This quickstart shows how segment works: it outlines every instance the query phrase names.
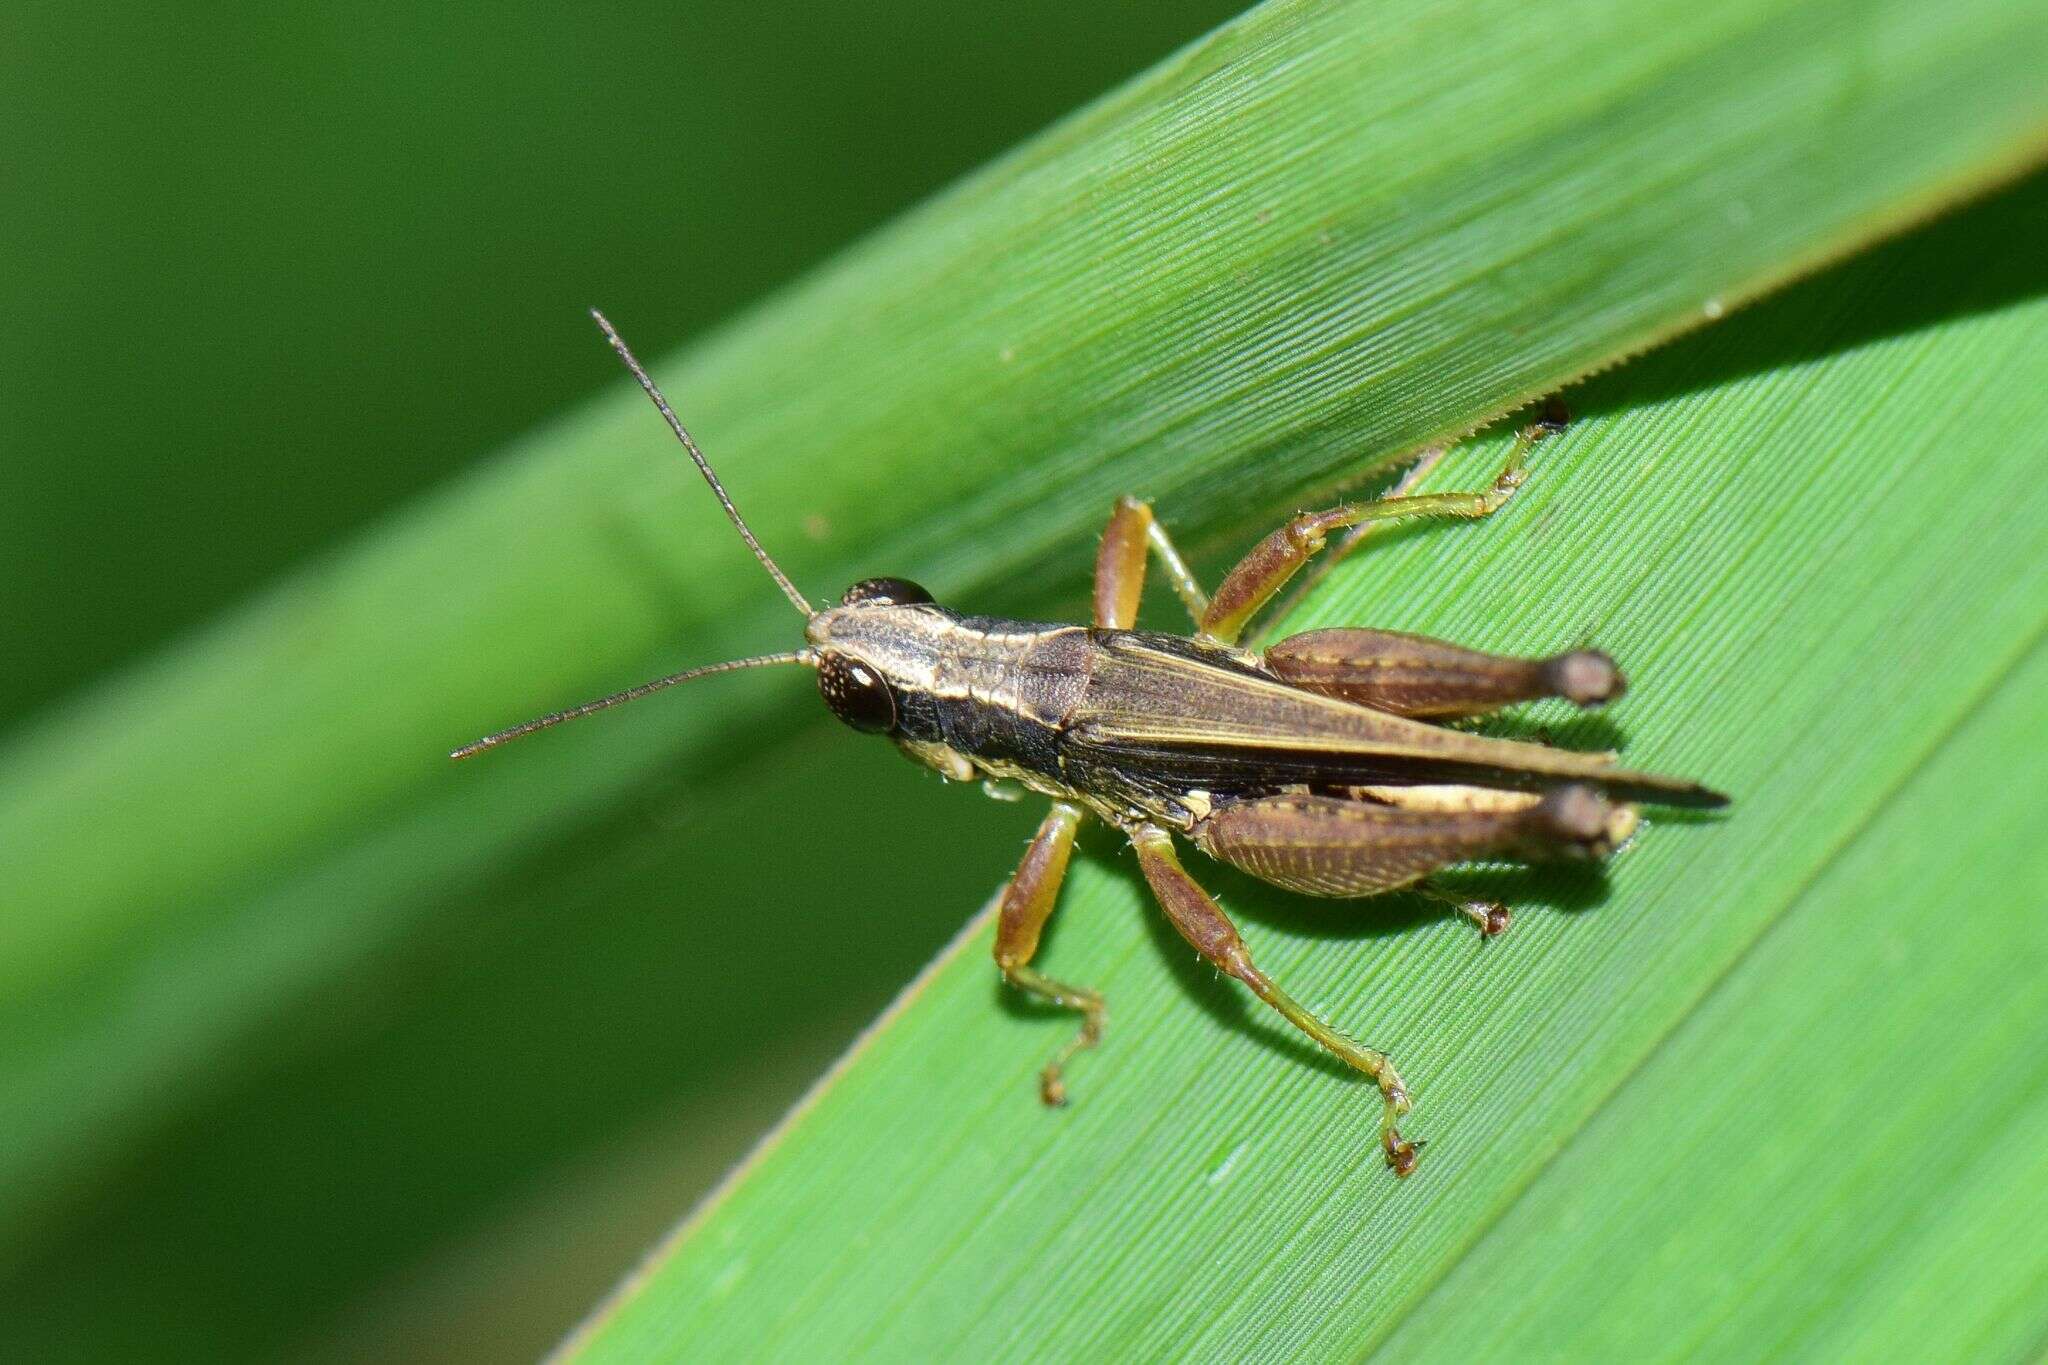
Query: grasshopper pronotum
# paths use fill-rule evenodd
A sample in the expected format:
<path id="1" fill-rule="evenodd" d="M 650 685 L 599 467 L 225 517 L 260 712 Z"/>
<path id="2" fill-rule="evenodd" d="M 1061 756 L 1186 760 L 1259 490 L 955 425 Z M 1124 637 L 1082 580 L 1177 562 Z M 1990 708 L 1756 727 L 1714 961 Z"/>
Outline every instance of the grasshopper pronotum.
<path id="1" fill-rule="evenodd" d="M 1481 736 L 1441 725 L 1525 700 L 1558 696 L 1588 707 L 1621 695 L 1625 680 L 1605 653 L 1580 649 L 1537 661 L 1489 655 L 1425 637 L 1365 629 L 1312 630 L 1254 652 L 1238 645 L 1247 623 L 1337 531 L 1358 528 L 1417 517 L 1485 517 L 1522 483 L 1525 454 L 1555 423 L 1525 427 L 1495 482 L 1484 492 L 1392 496 L 1299 515 L 1261 542 L 1206 596 L 1144 501 L 1118 500 L 1096 555 L 1092 626 L 1044 624 L 952 612 L 909 581 L 883 577 L 856 582 L 835 606 L 816 610 L 757 542 L 688 432 L 608 320 L 592 316 L 672 429 L 751 551 L 806 621 L 804 649 L 699 667 L 491 735 L 454 752 L 458 759 L 539 729 L 713 673 L 780 664 L 811 666 L 828 709 L 854 730 L 888 736 L 906 756 L 952 780 L 1013 783 L 1051 798 L 1051 808 L 1002 895 L 994 955 L 1005 978 L 1023 992 L 1082 1015 L 1082 1029 L 1041 1072 L 1042 1100 L 1064 1103 L 1064 1064 L 1101 1039 L 1106 1007 L 1098 992 L 1048 978 L 1031 965 L 1083 819 L 1092 814 L 1123 833 L 1167 918 L 1210 963 L 1242 983 L 1310 1038 L 1375 1081 L 1384 1099 L 1380 1144 L 1396 1174 L 1412 1171 L 1418 1146 L 1397 1131 L 1411 1096 L 1386 1054 L 1355 1042 L 1292 998 L 1257 967 L 1231 921 L 1179 862 L 1174 837 L 1257 878 L 1311 895 L 1355 898 L 1408 887 L 1452 904 L 1490 937 L 1508 925 L 1504 905 L 1458 900 L 1425 880 L 1447 865 L 1483 858 L 1604 857 L 1635 829 L 1634 801 L 1712 808 L 1727 798 L 1696 783 L 1617 767 L 1612 756 Z M 1196 625 L 1192 638 L 1133 628 L 1149 555 L 1157 557 Z"/>

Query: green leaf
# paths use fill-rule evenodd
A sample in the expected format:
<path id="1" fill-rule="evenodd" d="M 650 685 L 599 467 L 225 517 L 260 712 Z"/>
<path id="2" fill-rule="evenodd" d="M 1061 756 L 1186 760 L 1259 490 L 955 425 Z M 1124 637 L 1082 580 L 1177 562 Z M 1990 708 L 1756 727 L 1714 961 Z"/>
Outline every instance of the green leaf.
<path id="1" fill-rule="evenodd" d="M 1396 1359 L 2023 1353 L 2043 1331 L 2040 1139 L 2048 1122 L 2048 1072 L 2035 1045 L 2048 994 L 2048 927 L 2030 909 L 2048 883 L 2035 765 L 2048 708 L 2048 488 L 2032 476 L 2048 414 L 2048 308 L 2033 247 L 2048 210 L 2040 184 L 2021 197 L 1872 257 L 1574 392 L 1583 417 L 1540 453 L 1528 488 L 1483 526 L 1408 533 L 1345 564 L 1288 627 L 1364 621 L 1524 651 L 1595 638 L 1627 663 L 1636 686 L 1596 724 L 1542 717 L 1587 741 L 1624 736 L 1630 761 L 1709 780 L 1737 797 L 1725 819 L 1658 813 L 1605 877 L 1477 873 L 1467 880 L 1523 910 L 1497 945 L 1415 904 L 1309 904 L 1204 864 L 1268 973 L 1398 1059 L 1418 1101 L 1407 1128 L 1433 1140 L 1416 1175 L 1398 1183 L 1381 1168 L 1376 1093 L 1325 1066 L 1162 928 L 1128 859 L 1100 840 L 1070 878 L 1048 972 L 1105 989 L 1114 1021 L 1104 1047 L 1074 1066 L 1071 1112 L 1039 1111 L 1032 1076 L 1069 1022 L 995 1008 L 985 918 L 927 973 L 827 1084 L 579 1339 L 591 1360 L 707 1355 L 957 1358 L 1349 1357 L 1381 1345 Z M 1955 317 L 1923 322 L 1897 307 L 1903 281 L 1940 282 Z M 1435 487 L 1482 482 L 1501 441 L 1465 450 Z"/>
<path id="2" fill-rule="evenodd" d="M 316 1291 L 352 1266 L 180 1236 L 204 1211 L 259 1187 L 291 1205 L 274 1233 L 352 1248 L 427 1205 L 458 1221 L 482 1165 L 527 1172 L 644 1121 L 663 1104 L 662 1070 L 801 1030 L 891 981 L 886 919 L 950 914 L 1002 868 L 971 856 L 980 810 L 911 839 L 887 755 L 768 747 L 802 699 L 795 681 L 727 680 L 451 772 L 439 755 L 480 731 L 679 664 L 788 643 L 794 623 L 740 551 L 626 385 L 147 668 L 98 690 L 0 754 L 0 860 L 10 914 L 0 918 L 0 1253 L 43 1275 L 21 1299 L 58 1332 L 96 1311 L 110 1223 L 178 1249 L 158 1292 L 182 1308 L 236 1276 L 266 1306 Z M 1386 936 L 1332 946 L 1275 897 L 1226 882 L 1275 973 L 1397 1049 L 1422 1097 L 1430 1179 L 1383 1190 L 1356 1142 L 1362 1099 L 1195 974 L 1162 972 L 1155 926 L 1105 845 L 1075 875 L 1053 960 L 1114 989 L 1114 1038 L 1075 1078 L 1085 1102 L 1055 1121 L 1018 1102 L 1050 1029 L 1000 1011 L 981 962 L 951 965 L 611 1327 L 623 1341 L 724 1296 L 727 1330 L 860 1331 L 972 1264 L 976 1294 L 1038 1305 L 1001 1322 L 1111 1331 L 1143 1310 L 1190 1341 L 1247 1329 L 1198 1290 L 1218 1273 L 1189 1202 L 1231 1198 L 1231 1295 L 1277 1332 L 1366 1334 L 1357 1315 L 1315 1326 L 1333 1293 L 1403 1303 L 1783 906 L 1802 857 L 1850 834 L 2039 626 L 2010 571 L 2043 521 L 2023 479 L 1969 521 L 1921 516 L 2023 457 L 2020 420 L 1929 431 L 1939 405 L 1892 411 L 1902 380 L 1809 399 L 1839 341 L 1830 315 L 1739 330 L 1702 378 L 1669 357 L 1590 390 L 1590 414 L 1497 525 L 1390 544 L 1310 606 L 1315 619 L 1375 619 L 1517 648 L 1596 630 L 1639 674 L 1621 721 L 1639 758 L 1729 785 L 1743 802 L 1725 826 L 1652 829 L 1597 914 L 1531 917 L 1486 959 L 1446 928 L 1363 912 Z M 1114 494 L 1150 494 L 1209 570 L 1277 509 L 1650 344 L 2032 163 L 2048 136 L 2041 26 L 2006 3 L 1686 6 L 1637 1 L 1544 7 L 1465 2 L 1396 17 L 1362 3 L 1268 5 L 1026 146 L 659 371 L 768 545 L 814 594 L 876 568 L 916 575 L 965 605 L 1045 610 L 1074 603 L 1089 540 Z M 2029 353 L 1986 345 L 1952 368 L 1956 409 Z M 1778 365 L 1730 425 L 1698 418 L 1731 375 Z M 123 1170 L 168 1142 L 170 1178 L 126 1199 Z M 1840 695 L 1853 678 L 1881 680 L 1898 726 Z M 165 1139 L 194 1112 L 217 1113 L 225 1142 Z M 366 1138 L 335 1121 L 382 1105 L 396 1118 Z M 335 1079 L 321 1063 L 351 1046 L 369 1058 Z M 310 1161 L 351 1198 L 306 1194 Z M 63 1218 L 107 1191 L 108 1223 Z M 1165 1241 L 1204 1267 L 1175 1280 Z M 933 1341 L 968 1319 L 923 1317 Z"/>
<path id="3" fill-rule="evenodd" d="M 1774 922 L 1495 1225 L 1489 1226 L 1384 1344 L 1392 1358 L 1452 1360 L 1601 1355 L 2021 1358 L 2040 1343 L 2048 1256 L 2034 1232 L 2048 1216 L 2048 1071 L 2033 1044 L 2048 1007 L 2048 938 L 2023 911 L 2048 883 L 2048 854 L 2038 803 L 2013 775 L 2012 737 L 2048 733 L 2048 656 L 2035 643 L 1795 896 Z M 1557 1256 L 1561 1244 L 1601 1253 Z"/>

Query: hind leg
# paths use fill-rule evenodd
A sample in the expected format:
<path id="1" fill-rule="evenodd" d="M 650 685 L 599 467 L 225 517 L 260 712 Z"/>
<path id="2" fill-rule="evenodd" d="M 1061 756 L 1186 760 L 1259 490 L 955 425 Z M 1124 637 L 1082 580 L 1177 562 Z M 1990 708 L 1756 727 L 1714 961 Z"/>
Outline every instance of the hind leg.
<path id="1" fill-rule="evenodd" d="M 1294 634 L 1267 647 L 1261 659 L 1268 672 L 1306 690 L 1347 700 L 1399 715 L 1438 722 L 1481 716 L 1513 703 L 1553 697 L 1564 698 L 1583 708 L 1601 705 L 1624 694 L 1627 682 L 1608 655 L 1586 648 L 1539 659 L 1494 655 L 1416 634 L 1361 628 L 1329 628 Z"/>
<path id="2" fill-rule="evenodd" d="M 1530 859 L 1604 856 L 1632 826 L 1632 810 L 1614 805 L 1588 784 L 1567 784 L 1535 798 L 1515 793 L 1460 809 L 1432 803 L 1412 807 L 1330 796 L 1272 796 L 1225 803 L 1194 825 L 1189 836 L 1202 852 L 1273 884 L 1317 897 L 1358 898 L 1413 887 L 1435 872 L 1457 863 L 1500 857 Z M 1456 793 L 1460 788 L 1415 788 L 1425 793 Z"/>
<path id="3" fill-rule="evenodd" d="M 1506 932 L 1512 926 L 1512 910 L 1502 901 L 1460 897 L 1426 880 L 1415 884 L 1409 890 L 1454 911 L 1471 921 L 1480 933 L 1482 942 L 1486 942 Z"/>
<path id="4" fill-rule="evenodd" d="M 1376 799 L 1383 790 L 1390 800 L 1303 795 L 1266 797 L 1224 804 L 1194 826 L 1189 835 L 1201 851 L 1262 880 L 1312 896 L 1359 898 L 1407 888 L 1455 908 L 1489 938 L 1508 929 L 1510 910 L 1500 902 L 1459 898 L 1425 881 L 1431 874 L 1457 863 L 1494 858 L 1603 857 L 1633 827 L 1633 810 L 1613 805 L 1589 786 L 1572 784 L 1538 796 L 1449 786 L 1363 789 Z"/>

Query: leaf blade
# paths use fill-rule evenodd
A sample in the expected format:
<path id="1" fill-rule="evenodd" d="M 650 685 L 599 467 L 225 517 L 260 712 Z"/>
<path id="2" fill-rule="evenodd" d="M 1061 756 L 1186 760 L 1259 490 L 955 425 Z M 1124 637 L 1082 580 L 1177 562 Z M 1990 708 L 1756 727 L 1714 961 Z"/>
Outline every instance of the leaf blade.
<path id="1" fill-rule="evenodd" d="M 1594 914 L 1525 917 L 1501 949 L 1473 950 L 1459 925 L 1360 944 L 1315 943 L 1309 914 L 1206 867 L 1200 875 L 1253 915 L 1244 928 L 1267 970 L 1348 1022 L 1387 1021 L 1366 1037 L 1393 1049 L 1418 1097 L 1415 1130 L 1438 1141 L 1422 1174 L 1398 1186 L 1376 1172 L 1366 1098 L 1214 1021 L 1183 1045 L 1153 1035 L 1192 1032 L 1184 992 L 1233 1014 L 1201 981 L 1166 984 L 1146 948 L 1143 896 L 1126 873 L 1094 861 L 1077 869 L 1062 914 L 1092 921 L 1085 950 L 1061 943 L 1047 970 L 1106 986 L 1120 1026 L 1076 1089 L 1080 1106 L 1054 1119 L 989 1104 L 990 1090 L 1026 1091 L 1044 1029 L 975 1027 L 988 987 L 973 953 L 954 960 L 751 1175 L 708 1210 L 582 1343 L 592 1357 L 659 1355 L 665 1342 L 715 1343 L 728 1323 L 775 1348 L 1033 1353 L 1354 1354 L 1382 1340 L 1417 1302 L 1460 1324 L 1468 1298 L 1437 1286 L 1489 1223 L 1571 1155 L 1572 1134 L 1889 806 L 2042 636 L 2048 502 L 2026 477 L 2029 432 L 2048 419 L 2039 378 L 2048 307 L 2025 293 L 2024 235 L 2004 240 L 2004 263 L 1954 265 L 1955 232 L 1917 238 L 1588 388 L 1593 415 L 1545 455 L 1527 495 L 1480 529 L 1406 537 L 1340 574 L 1291 627 L 1361 619 L 1500 646 L 1551 647 L 1591 618 L 1639 677 L 1623 708 L 1638 760 L 1731 782 L 1736 811 L 1712 828 L 1661 821 L 1613 872 L 1614 892 Z M 1976 268 L 2022 289 L 2003 308 L 1829 353 L 1828 337 L 1856 337 L 1886 281 Z M 1817 358 L 1733 380 L 1712 380 L 1760 349 L 1754 329 L 1807 334 Z M 1447 1285 L 1495 1284 L 1530 1250 L 1518 1243 Z M 1477 449 L 1459 461 L 1467 483 L 1495 452 Z M 1549 1322 L 1533 1300 L 1514 1323 Z M 1610 1225 L 1600 1254 L 1626 1254 Z M 1213 1197 L 1237 1183 L 1248 1207 Z M 1002 1228 L 978 1246 L 959 1231 Z M 935 1114 L 956 1132 L 918 1131 Z"/>
<path id="2" fill-rule="evenodd" d="M 661 372 L 763 530 L 804 584 L 881 567 L 912 572 L 990 607 L 1061 601 L 1108 498 L 1138 487 L 1205 546 L 1248 529 L 1255 514 L 1556 383 L 1964 191 L 2010 173 L 2040 142 L 2039 36 L 2009 9 L 1751 5 L 1737 18 L 1648 4 L 1585 4 L 1534 27 L 1512 7 L 1470 2 L 1383 25 L 1365 5 L 1282 5 L 1259 12 L 923 209 Z M 207 1100 L 259 1091 L 272 1066 L 315 1069 L 329 1042 L 323 1008 L 451 915 L 483 922 L 542 863 L 557 905 L 579 905 L 571 881 L 618 882 L 604 856 L 645 846 L 634 803 L 668 764 L 699 775 L 733 763 L 732 734 L 791 711 L 768 698 L 616 721 L 483 770 L 450 776 L 438 755 L 482 730 L 675 664 L 756 648 L 787 619 L 705 508 L 681 524 L 672 509 L 698 494 L 634 396 L 622 388 L 208 633 L 24 737 L 0 759 L 0 866 L 32 915 L 0 919 L 0 1248 L 33 1248 L 71 1199 L 117 1186 L 122 1164 Z M 396 1157 L 328 1153 L 395 1205 L 460 1184 L 422 1173 L 482 1159 L 445 1112 Z M 636 902 L 647 915 L 724 899 L 722 886 L 684 870 Z M 560 1128 L 580 1132 L 570 1093 L 585 1071 L 568 1055 L 538 1090 Z M 453 1052 L 449 1073 L 523 1078 L 481 1041 Z M 1776 92 L 1780 136 L 1742 136 L 1731 111 Z M 514 1131 L 480 1134 L 509 1166 L 533 1160 Z M 238 1272 L 286 1275 L 281 1259 L 250 1252 Z M 1819 57 L 1801 44 L 1833 23 Z M 271 1192 L 304 1200 L 283 1172 Z"/>

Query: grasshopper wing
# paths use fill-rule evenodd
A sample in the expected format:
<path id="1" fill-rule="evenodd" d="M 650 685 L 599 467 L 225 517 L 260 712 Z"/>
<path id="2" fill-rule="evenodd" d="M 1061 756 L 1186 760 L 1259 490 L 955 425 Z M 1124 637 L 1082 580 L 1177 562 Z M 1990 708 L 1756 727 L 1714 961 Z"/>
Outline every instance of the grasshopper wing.
<path id="1" fill-rule="evenodd" d="M 1240 653 L 1175 637 L 1136 632 L 1101 632 L 1095 667 L 1072 713 L 1066 739 L 1069 762 L 1143 788 L 1235 794 L 1299 785 L 1313 789 L 1378 784 L 1453 783 L 1537 792 L 1570 782 L 1589 783 L 1615 799 L 1694 807 L 1725 806 L 1727 797 L 1694 782 L 1615 767 L 1609 757 L 1467 734 L 1302 690 L 1260 671 Z"/>

